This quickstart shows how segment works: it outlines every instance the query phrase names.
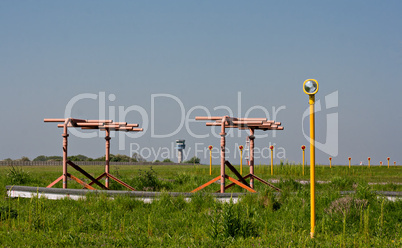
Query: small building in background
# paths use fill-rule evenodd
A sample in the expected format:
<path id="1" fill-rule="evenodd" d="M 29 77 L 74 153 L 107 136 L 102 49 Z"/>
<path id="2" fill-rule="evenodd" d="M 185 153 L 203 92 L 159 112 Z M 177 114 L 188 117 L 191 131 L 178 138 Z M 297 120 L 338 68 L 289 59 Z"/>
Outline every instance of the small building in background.
<path id="1" fill-rule="evenodd" d="M 178 157 L 178 163 L 182 163 L 183 161 L 183 151 L 185 148 L 185 140 L 176 140 L 176 146 Z"/>

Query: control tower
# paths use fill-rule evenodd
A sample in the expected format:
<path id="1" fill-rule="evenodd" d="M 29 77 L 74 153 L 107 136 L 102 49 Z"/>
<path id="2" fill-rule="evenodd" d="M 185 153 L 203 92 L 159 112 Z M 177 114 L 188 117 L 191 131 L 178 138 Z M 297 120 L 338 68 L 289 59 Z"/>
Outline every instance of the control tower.
<path id="1" fill-rule="evenodd" d="M 185 149 L 185 140 L 176 140 L 176 148 L 178 152 L 178 163 L 182 163 L 183 157 L 183 149 Z"/>

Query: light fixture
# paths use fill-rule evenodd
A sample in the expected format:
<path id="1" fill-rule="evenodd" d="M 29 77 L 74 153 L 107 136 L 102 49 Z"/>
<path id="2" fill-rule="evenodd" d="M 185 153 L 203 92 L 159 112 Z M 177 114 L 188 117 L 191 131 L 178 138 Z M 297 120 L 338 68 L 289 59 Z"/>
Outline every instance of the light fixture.
<path id="1" fill-rule="evenodd" d="M 303 84 L 303 90 L 306 94 L 311 95 L 317 94 L 319 87 L 317 80 L 313 79 L 307 79 Z"/>

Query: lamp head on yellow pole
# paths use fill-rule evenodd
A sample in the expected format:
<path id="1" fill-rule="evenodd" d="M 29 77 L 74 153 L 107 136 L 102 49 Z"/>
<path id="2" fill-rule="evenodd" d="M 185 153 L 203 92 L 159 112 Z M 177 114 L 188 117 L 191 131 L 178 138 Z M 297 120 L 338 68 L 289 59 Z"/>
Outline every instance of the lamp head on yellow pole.
<path id="1" fill-rule="evenodd" d="M 309 105 L 314 104 L 315 100 L 315 95 L 318 91 L 319 87 L 317 80 L 313 79 L 308 79 L 304 81 L 303 86 L 303 90 L 305 94 L 309 95 Z"/>
<path id="2" fill-rule="evenodd" d="M 310 95 L 314 95 L 318 92 L 319 86 L 317 80 L 313 79 L 308 79 L 304 81 L 303 86 L 303 90 L 305 94 Z"/>
<path id="3" fill-rule="evenodd" d="M 332 157 L 329 157 L 330 162 L 332 159 Z"/>
<path id="4" fill-rule="evenodd" d="M 303 145 L 302 144 L 301 149 L 304 151 L 306 147 Z"/>
<path id="5" fill-rule="evenodd" d="M 211 145 L 207 148 L 210 150 L 212 150 L 213 146 Z"/>
<path id="6" fill-rule="evenodd" d="M 244 147 L 241 145 L 239 147 L 240 152 L 241 151 L 242 151 Z"/>
<path id="7" fill-rule="evenodd" d="M 274 146 L 272 144 L 270 147 L 271 152 L 274 148 Z"/>

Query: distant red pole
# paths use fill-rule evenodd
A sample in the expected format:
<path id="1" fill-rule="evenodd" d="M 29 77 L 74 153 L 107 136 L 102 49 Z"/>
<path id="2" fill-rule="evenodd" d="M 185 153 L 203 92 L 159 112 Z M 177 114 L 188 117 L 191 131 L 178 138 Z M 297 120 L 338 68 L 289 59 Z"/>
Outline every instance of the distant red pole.
<path id="1" fill-rule="evenodd" d="M 64 130 L 62 135 L 63 139 L 63 189 L 66 189 L 67 187 L 67 173 L 68 175 L 67 168 L 67 156 L 68 138 L 68 134 L 67 125 L 69 121 L 69 119 L 66 119 L 63 129 Z"/>
<path id="2" fill-rule="evenodd" d="M 109 128 L 106 128 L 105 133 L 106 131 L 105 141 L 106 139 L 106 144 L 105 161 L 105 171 L 106 175 L 105 182 L 105 187 L 108 188 L 109 188 L 109 164 L 110 146 L 110 132 Z"/>
<path id="3" fill-rule="evenodd" d="M 223 193 L 225 192 L 225 137 L 226 133 L 225 132 L 225 127 L 226 117 L 225 115 L 222 119 L 221 130 L 221 134 L 220 132 L 221 138 L 221 181 L 221 187 L 220 192 Z"/>
<path id="4" fill-rule="evenodd" d="M 255 140 L 254 134 L 254 130 L 253 128 L 249 128 L 250 130 L 250 137 L 249 135 L 250 143 L 250 149 L 249 154 L 250 159 L 250 174 L 254 175 L 254 138 Z M 250 177 L 250 186 L 253 190 L 254 188 L 254 178 L 252 177 Z"/>

